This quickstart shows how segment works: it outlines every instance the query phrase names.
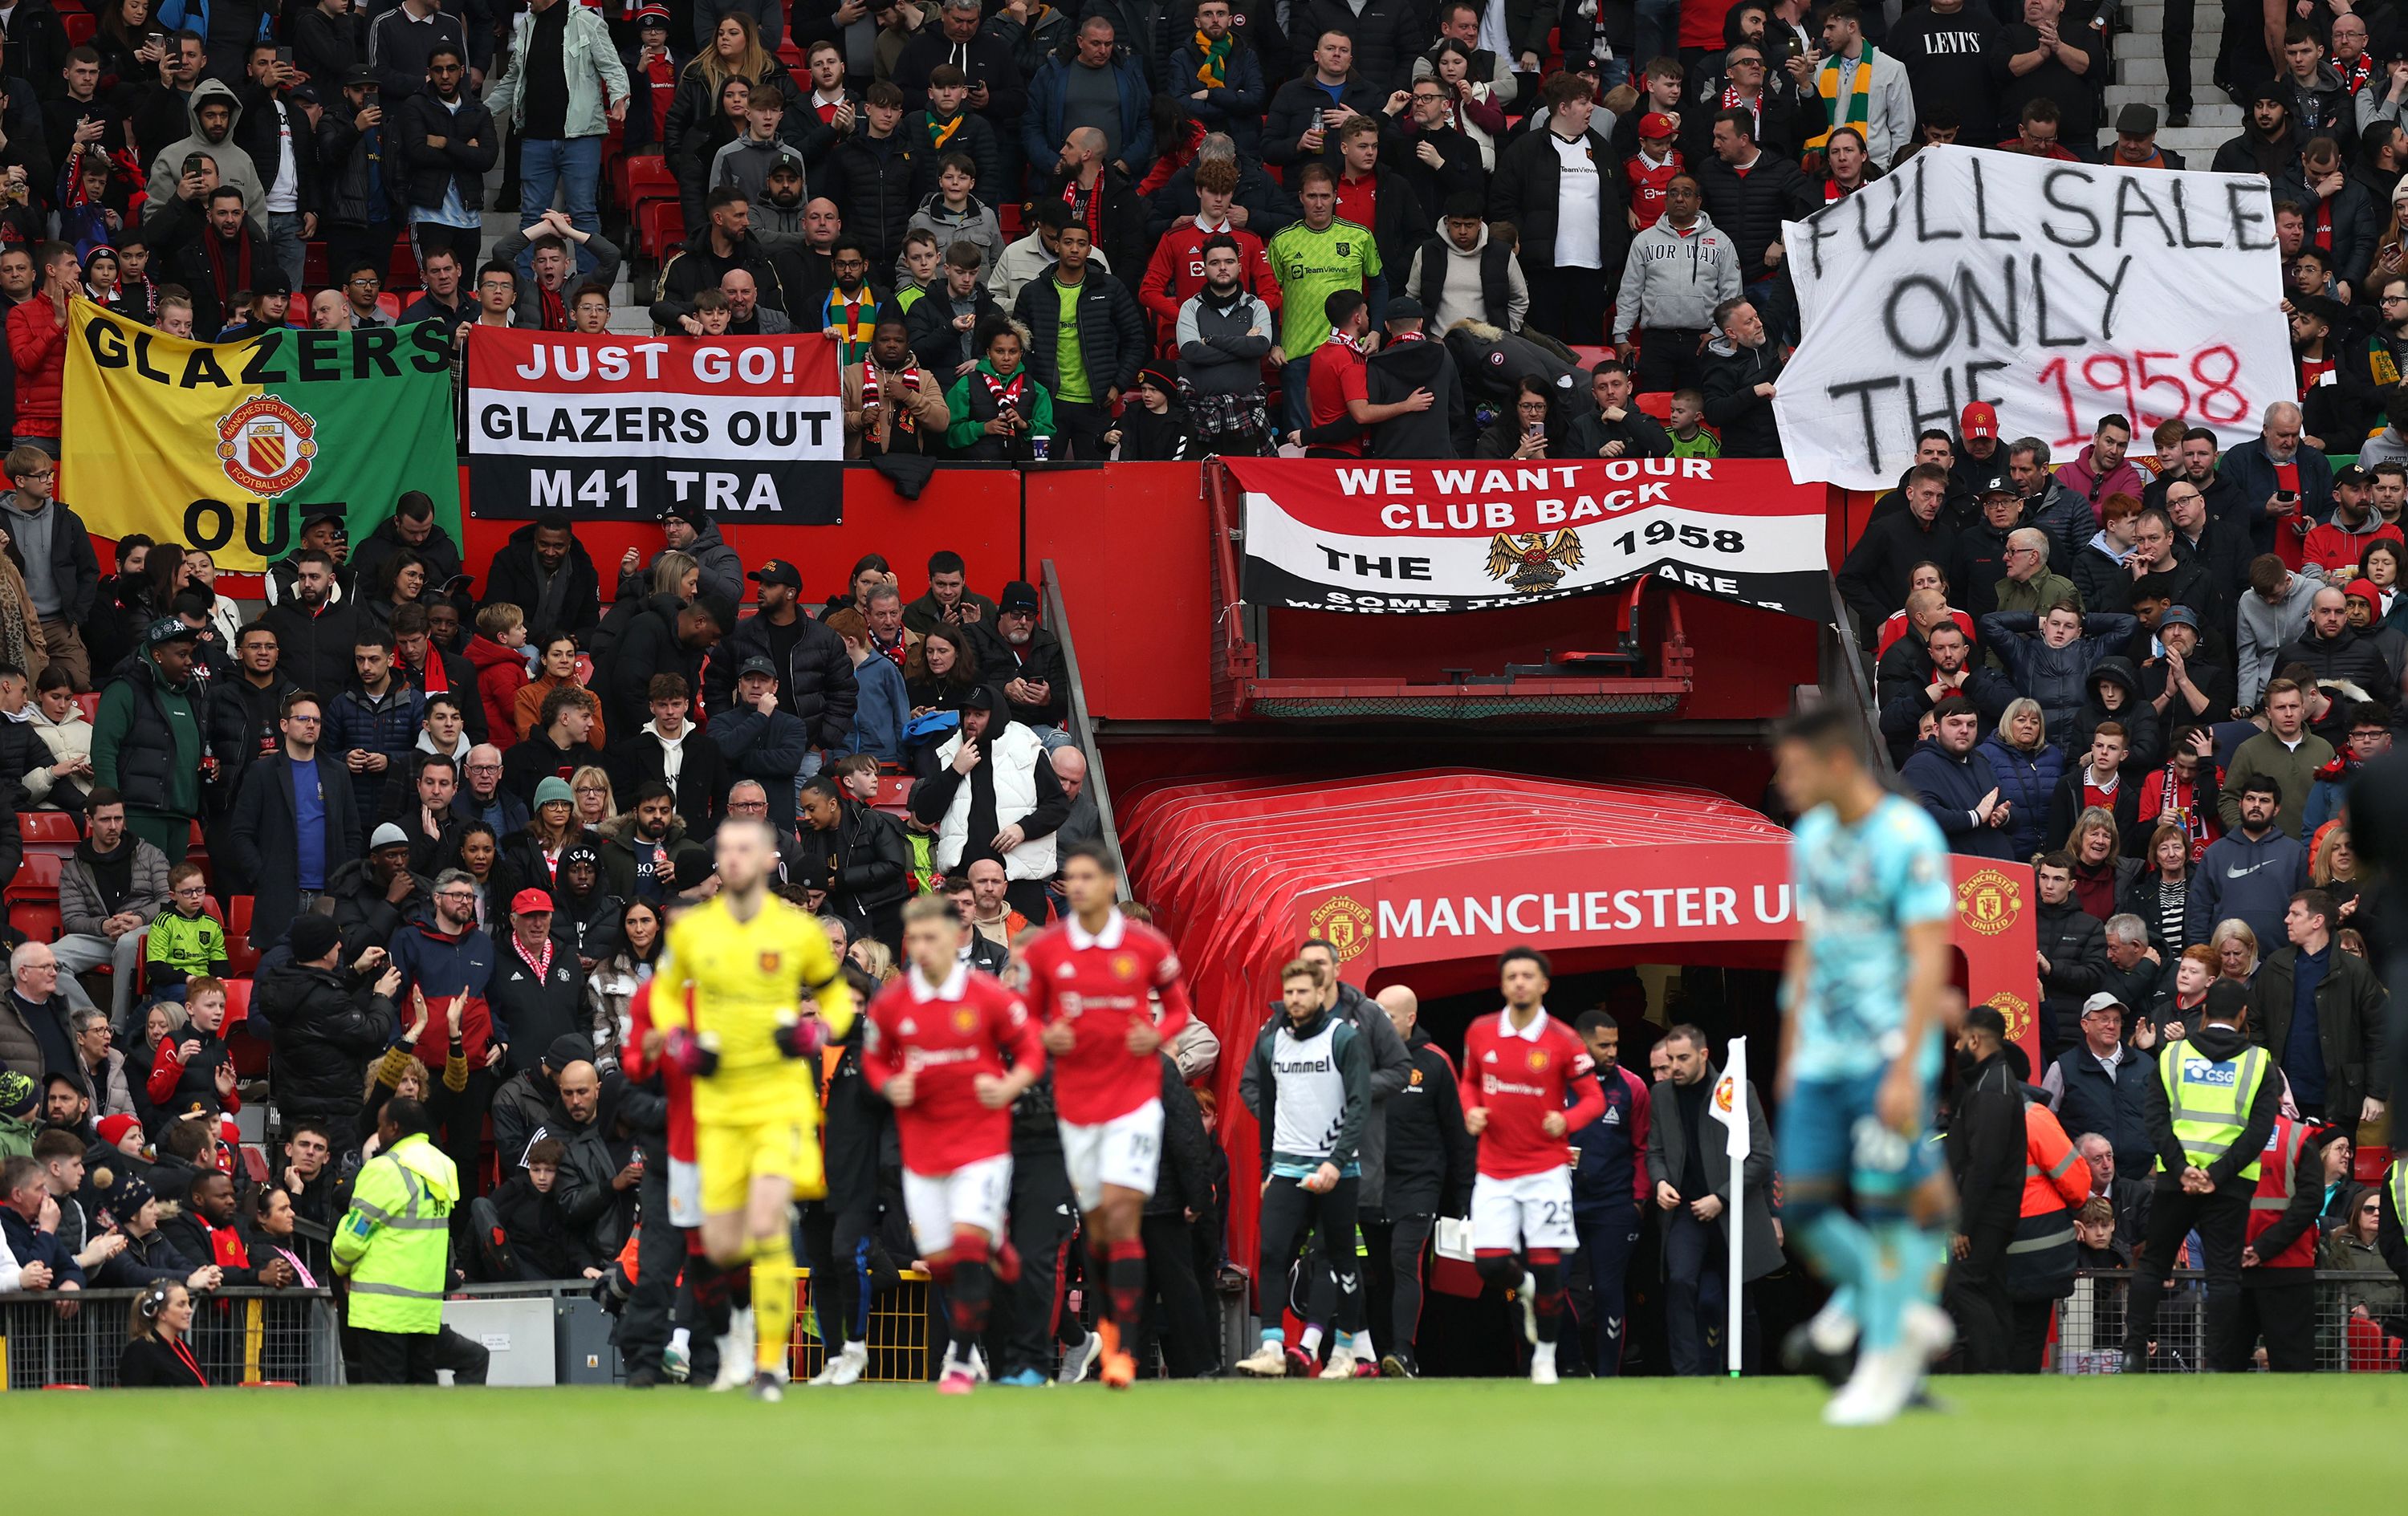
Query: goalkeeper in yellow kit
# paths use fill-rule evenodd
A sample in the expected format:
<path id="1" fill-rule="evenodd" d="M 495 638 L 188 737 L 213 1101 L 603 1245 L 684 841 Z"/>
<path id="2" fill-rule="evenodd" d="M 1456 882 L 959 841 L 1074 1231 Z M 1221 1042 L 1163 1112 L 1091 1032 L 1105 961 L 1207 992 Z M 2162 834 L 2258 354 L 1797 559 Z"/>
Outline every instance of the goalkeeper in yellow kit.
<path id="1" fill-rule="evenodd" d="M 704 1251 L 722 1269 L 750 1263 L 754 1344 L 752 1393 L 758 1399 L 781 1399 L 795 1305 L 791 1203 L 825 1194 L 816 1095 L 818 1051 L 850 1029 L 856 1008 L 830 943 L 812 917 L 768 892 L 769 870 L 777 856 L 775 838 L 765 821 L 730 818 L 718 830 L 715 848 L 721 894 L 678 917 L 668 929 L 655 975 L 646 1053 L 678 1064 L 691 1073 Z M 817 998 L 817 1018 L 801 1015 L 801 994 Z M 741 1372 L 739 1361 L 723 1367 L 723 1379 Z"/>

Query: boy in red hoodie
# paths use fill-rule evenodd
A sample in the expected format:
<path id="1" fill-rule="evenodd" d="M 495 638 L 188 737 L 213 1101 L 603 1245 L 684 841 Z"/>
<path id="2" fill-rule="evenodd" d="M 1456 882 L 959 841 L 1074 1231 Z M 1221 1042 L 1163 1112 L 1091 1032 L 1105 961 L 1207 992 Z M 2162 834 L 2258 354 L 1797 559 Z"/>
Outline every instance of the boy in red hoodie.
<path id="1" fill-rule="evenodd" d="M 486 716 L 488 742 L 505 751 L 517 741 L 516 694 L 529 681 L 524 649 L 528 640 L 523 609 L 502 601 L 484 607 L 476 613 L 476 631 L 462 651 L 475 670 L 477 689 Z"/>

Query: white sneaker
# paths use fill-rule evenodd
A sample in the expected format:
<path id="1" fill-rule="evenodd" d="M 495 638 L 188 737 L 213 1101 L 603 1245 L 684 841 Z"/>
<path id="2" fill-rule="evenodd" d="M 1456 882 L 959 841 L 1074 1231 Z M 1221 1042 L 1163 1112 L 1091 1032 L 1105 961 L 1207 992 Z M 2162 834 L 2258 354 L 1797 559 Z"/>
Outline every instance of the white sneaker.
<path id="1" fill-rule="evenodd" d="M 1827 1403 L 1822 1419 L 1832 1426 L 1868 1426 L 1886 1423 L 1902 1411 L 1921 1380 L 1922 1361 L 1918 1349 L 1902 1344 L 1878 1352 L 1862 1352 L 1851 1380 Z"/>
<path id="2" fill-rule="evenodd" d="M 1342 1345 L 1333 1349 L 1326 1364 L 1318 1374 L 1319 1379 L 1326 1380 L 1351 1380 L 1356 1377 L 1358 1359 L 1351 1350 Z"/>
<path id="3" fill-rule="evenodd" d="M 715 1393 L 748 1387 L 752 1381 L 754 1370 L 755 1338 L 752 1309 L 747 1307 L 731 1311 L 729 1330 L 719 1337 L 720 1366 L 711 1387 Z"/>
<path id="4" fill-rule="evenodd" d="M 1558 1381 L 1555 1359 L 1557 1344 L 1552 1342 L 1541 1342 L 1533 1345 L 1529 1380 L 1535 1385 L 1555 1385 Z"/>
<path id="5" fill-rule="evenodd" d="M 992 1381 L 989 1366 L 981 1347 L 973 1345 L 969 1352 L 968 1365 L 977 1383 L 986 1383 Z"/>
<path id="6" fill-rule="evenodd" d="M 813 1387 L 841 1387 L 855 1384 L 861 1380 L 868 1365 L 866 1342 L 852 1341 L 846 1343 L 839 1352 L 825 1360 L 823 1369 L 808 1382 Z"/>
<path id="7" fill-rule="evenodd" d="M 1855 1346 L 1860 1332 L 1860 1324 L 1852 1314 L 1839 1308 L 1836 1301 L 1828 1303 L 1809 1323 L 1807 1328 L 1808 1337 L 1815 1349 L 1827 1354 L 1837 1356 L 1844 1354 Z"/>
<path id="8" fill-rule="evenodd" d="M 1282 1341 L 1277 1338 L 1266 1338 L 1255 1352 L 1239 1361 L 1235 1366 L 1237 1372 L 1247 1377 L 1279 1379 L 1286 1376 L 1286 1356 Z"/>
<path id="9" fill-rule="evenodd" d="M 1901 1343 L 1915 1352 L 1919 1369 L 1937 1360 L 1948 1351 L 1956 1337 L 1952 1319 L 1939 1307 L 1927 1303 L 1918 1303 L 1908 1308 L 1900 1320 Z"/>
<path id="10" fill-rule="evenodd" d="M 1526 1341 L 1534 1347 L 1539 1344 L 1536 1309 L 1537 1284 L 1533 1274 L 1526 1270 L 1521 1277 L 1517 1292 L 1521 1308 Z"/>

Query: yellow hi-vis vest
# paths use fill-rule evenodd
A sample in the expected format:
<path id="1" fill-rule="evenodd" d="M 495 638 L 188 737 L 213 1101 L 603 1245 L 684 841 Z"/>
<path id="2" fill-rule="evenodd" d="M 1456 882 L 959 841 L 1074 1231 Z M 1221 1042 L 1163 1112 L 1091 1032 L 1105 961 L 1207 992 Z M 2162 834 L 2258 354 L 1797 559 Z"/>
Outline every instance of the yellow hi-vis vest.
<path id="1" fill-rule="evenodd" d="M 362 1166 L 356 1178 L 351 1209 L 334 1234 L 332 1251 L 336 1271 L 349 1281 L 348 1322 L 353 1328 L 384 1332 L 432 1334 L 440 1331 L 443 1295 L 449 1280 L 449 1221 L 460 1195 L 455 1165 L 423 1135 L 412 1135 Z"/>
<path id="2" fill-rule="evenodd" d="M 2196 1053 L 2193 1042 L 2186 1041 L 2167 1050 L 2158 1062 L 2159 1078 L 2165 1085 L 2173 1132 L 2190 1165 L 2203 1169 L 2226 1154 L 2245 1126 L 2249 1110 L 2265 1076 L 2271 1058 L 2264 1048 L 2251 1047 L 2235 1059 L 2217 1062 Z M 2260 1172 L 2260 1161 L 2254 1155 L 2238 1176 L 2254 1182 Z M 2157 1170 L 2166 1171 L 2166 1162 L 2160 1156 Z"/>

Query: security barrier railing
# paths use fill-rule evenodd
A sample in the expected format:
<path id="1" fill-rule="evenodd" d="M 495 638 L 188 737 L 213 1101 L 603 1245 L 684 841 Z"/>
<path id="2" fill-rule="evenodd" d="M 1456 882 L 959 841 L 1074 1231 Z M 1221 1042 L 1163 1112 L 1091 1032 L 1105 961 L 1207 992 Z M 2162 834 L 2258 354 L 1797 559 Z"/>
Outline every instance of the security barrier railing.
<path id="1" fill-rule="evenodd" d="M 342 1382 L 338 1316 L 330 1290 L 269 1290 L 228 1288 L 197 1296 L 189 1346 L 213 1385 L 276 1383 L 328 1387 Z M 120 1357 L 126 1344 L 132 1307 L 142 1292 L 131 1290 L 89 1290 L 70 1293 L 31 1292 L 0 1295 L 0 1389 L 22 1390 L 63 1386 L 115 1388 Z"/>

